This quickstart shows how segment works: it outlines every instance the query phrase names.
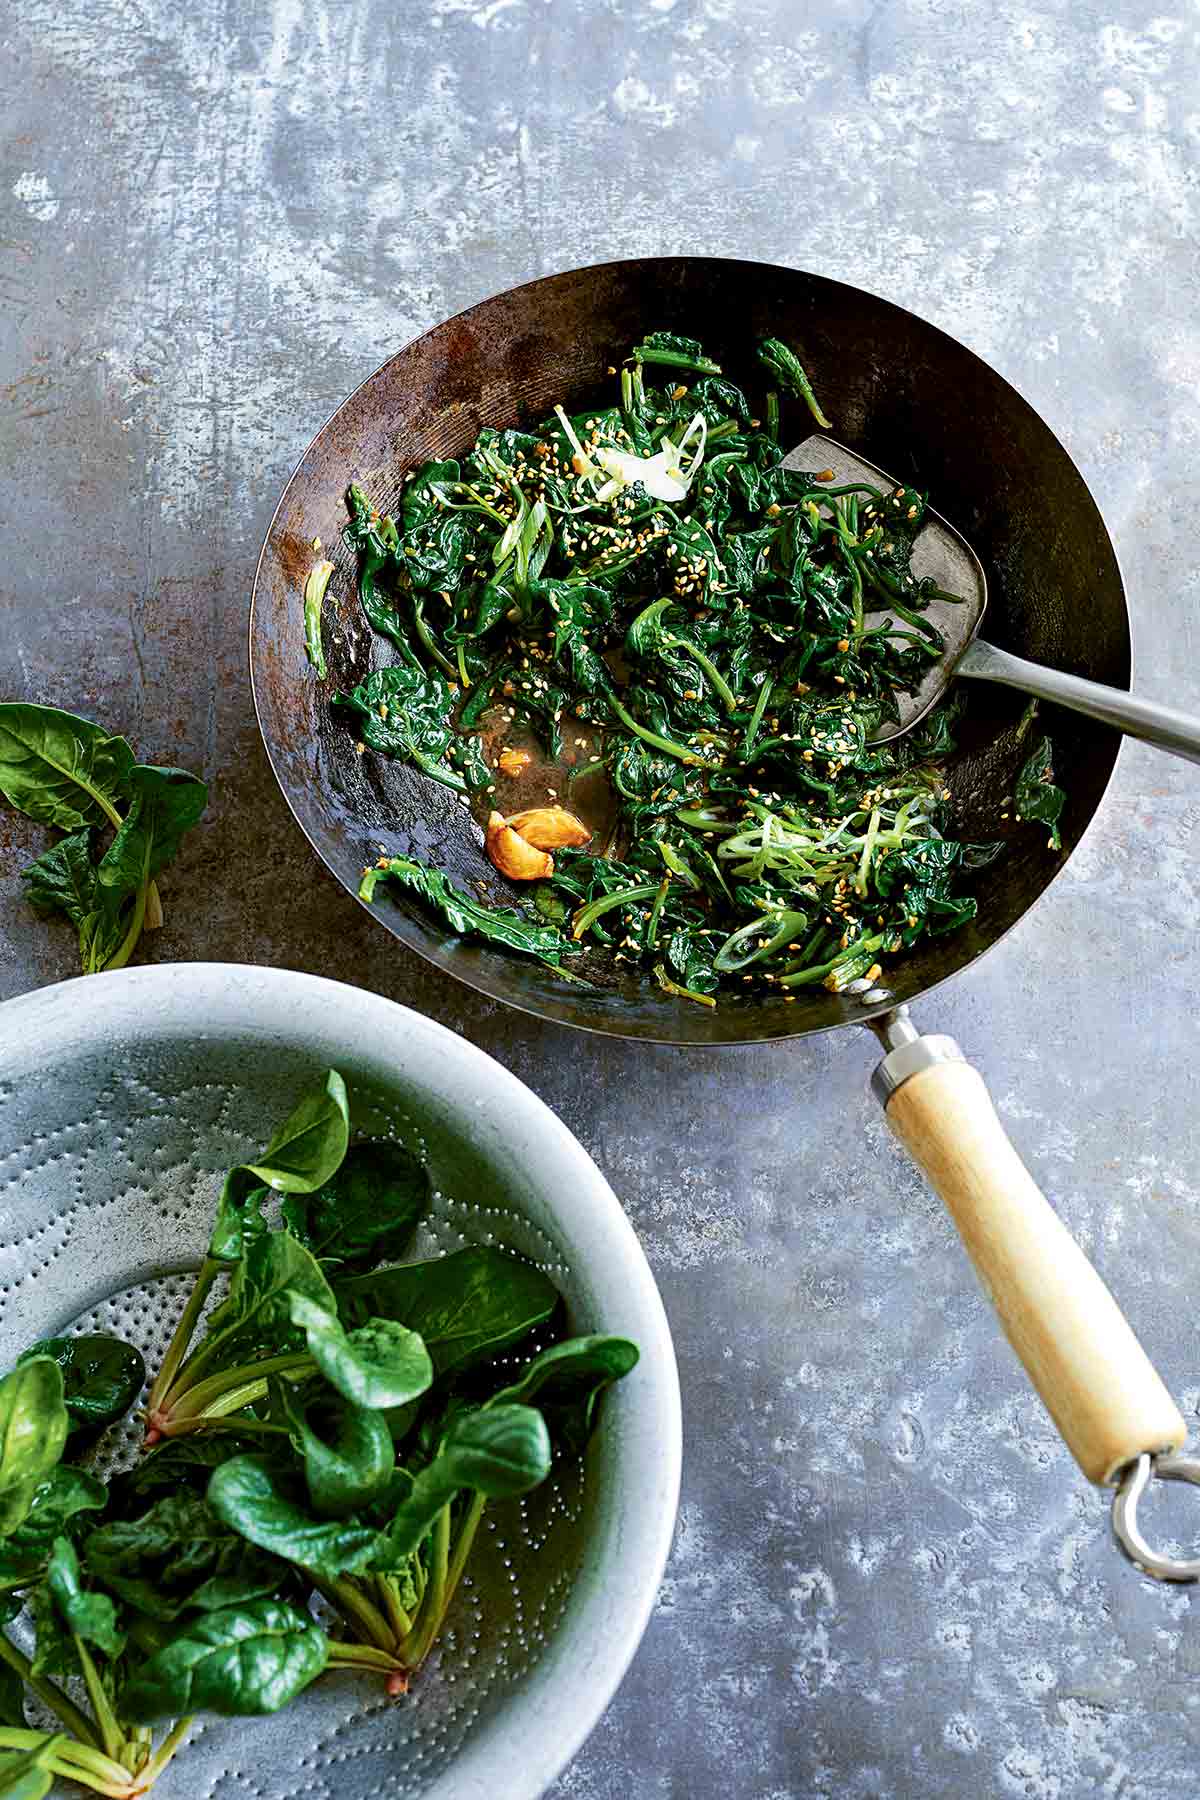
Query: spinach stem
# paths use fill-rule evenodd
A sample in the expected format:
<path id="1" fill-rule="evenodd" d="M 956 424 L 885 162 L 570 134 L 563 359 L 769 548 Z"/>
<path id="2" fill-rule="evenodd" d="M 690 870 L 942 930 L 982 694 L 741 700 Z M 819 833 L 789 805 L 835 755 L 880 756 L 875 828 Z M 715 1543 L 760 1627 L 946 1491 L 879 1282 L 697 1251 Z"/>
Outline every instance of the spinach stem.
<path id="1" fill-rule="evenodd" d="M 387 1619 L 351 1577 L 343 1576 L 324 1578 L 308 1570 L 306 1572 L 314 1587 L 344 1616 L 361 1639 L 379 1650 L 390 1652 L 394 1646 L 394 1637 Z"/>
<path id="2" fill-rule="evenodd" d="M 189 1715 L 177 1721 L 141 1771 L 139 1778 L 139 1786 L 149 1787 L 157 1780 L 182 1745 L 188 1732 L 195 1721 L 195 1715 Z"/>
<path id="3" fill-rule="evenodd" d="M 637 886 L 601 896 L 577 910 L 572 919 L 572 936 L 577 942 L 597 919 L 610 910 L 628 903 L 638 903 L 655 899 L 658 890 L 656 885 Z"/>
<path id="4" fill-rule="evenodd" d="M 105 1690 L 97 1667 L 81 1636 L 73 1632 L 74 1647 L 80 1663 L 83 1679 L 99 1730 L 103 1751 L 115 1760 L 123 1746 L 124 1735 Z"/>
<path id="5" fill-rule="evenodd" d="M 437 1515 L 432 1532 L 430 1579 L 414 1629 L 400 1646 L 400 1654 L 407 1668 L 415 1669 L 424 1661 L 441 1626 L 446 1603 L 450 1541 L 450 1505 L 449 1501 Z"/>
<path id="6" fill-rule="evenodd" d="M 127 1768 L 107 1757 L 98 1749 L 60 1737 L 45 1762 L 48 1771 L 69 1780 L 75 1781 L 115 1800 L 129 1800 L 135 1778 Z M 0 1727 L 0 1749 L 23 1751 L 38 1750 L 54 1741 L 50 1733 L 30 1729 Z"/>
<path id="7" fill-rule="evenodd" d="M 311 1369 L 314 1361 L 308 1352 L 291 1352 L 218 1372 L 186 1388 L 180 1398 L 170 1406 L 163 1429 L 169 1432 L 170 1424 L 202 1416 L 217 1417 L 229 1410 L 228 1405 L 219 1413 L 210 1409 L 231 1394 L 245 1392 L 236 1404 L 243 1407 L 266 1394 L 266 1376 Z"/>
<path id="8" fill-rule="evenodd" d="M 643 740 L 669 755 L 694 766 L 718 766 L 708 764 L 695 751 L 689 750 L 643 726 L 630 715 L 612 692 L 608 692 L 605 697 L 621 723 Z"/>
<path id="9" fill-rule="evenodd" d="M 401 1602 L 398 1584 L 393 1577 L 384 1574 L 376 1577 L 376 1588 L 383 1602 L 383 1608 L 395 1633 L 398 1642 L 412 1633 L 413 1620 Z"/>
<path id="10" fill-rule="evenodd" d="M 91 1721 L 53 1682 L 33 1674 L 30 1660 L 15 1646 L 4 1632 L 0 1632 L 0 1660 L 8 1664 L 35 1694 L 60 1720 L 82 1744 L 98 1751 L 101 1747 L 99 1737 Z"/>
<path id="11" fill-rule="evenodd" d="M 390 1675 L 404 1670 L 405 1666 L 395 1652 L 367 1644 L 358 1644 L 342 1639 L 330 1639 L 327 1668 L 363 1668 L 376 1670 Z"/>
<path id="12" fill-rule="evenodd" d="M 164 1398 L 169 1392 L 186 1354 L 197 1322 L 213 1285 L 225 1265 L 216 1258 L 206 1256 L 198 1272 L 188 1299 L 149 1394 L 147 1405 L 148 1412 L 153 1413 L 162 1406 Z"/>

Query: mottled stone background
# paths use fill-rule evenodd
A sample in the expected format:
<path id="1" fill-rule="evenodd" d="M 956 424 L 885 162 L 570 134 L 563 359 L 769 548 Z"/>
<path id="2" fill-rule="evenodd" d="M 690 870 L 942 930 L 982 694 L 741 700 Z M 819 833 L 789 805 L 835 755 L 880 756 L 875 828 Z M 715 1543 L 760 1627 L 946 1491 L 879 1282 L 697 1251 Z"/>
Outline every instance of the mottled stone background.
<path id="1" fill-rule="evenodd" d="M 4 550 L 0 579 L 1 689 L 92 713 L 214 781 L 212 811 L 165 885 L 169 918 L 156 957 L 266 960 L 359 982 L 425 1010 L 494 1052 L 558 1109 L 614 1181 L 646 1243 L 676 1330 L 686 1403 L 686 1468 L 678 1542 L 654 1622 L 619 1699 L 554 1792 L 556 1800 L 808 1800 L 809 1796 L 1148 1800 L 1194 1789 L 1200 1731 L 1196 1598 L 1141 1581 L 1109 1546 L 1105 1503 L 1077 1475 L 994 1328 L 941 1211 L 892 1144 L 864 1087 L 873 1049 L 865 1034 L 716 1057 L 600 1043 L 499 1011 L 405 956 L 316 866 L 272 785 L 249 707 L 243 636 L 253 562 L 281 481 L 317 425 L 384 355 L 430 323 L 524 277 L 627 252 L 718 251 L 806 266 L 887 294 L 964 339 L 1026 393 L 1078 458 L 1116 538 L 1135 611 L 1137 679 L 1148 693 L 1198 705 L 1195 535 L 1200 363 L 1196 255 L 1200 73 L 1194 8 L 1163 12 L 1134 0 L 825 0 L 348 0 L 342 4 L 25 0 L 1 24 L 0 311 Z M 1093 832 L 1038 913 L 922 1015 L 971 1049 L 1051 1197 L 1116 1288 L 1190 1416 L 1199 1406 L 1200 1179 L 1194 1062 L 1197 770 L 1131 747 Z M 26 913 L 17 870 L 39 835 L 0 821 L 4 994 L 72 973 L 71 942 Z M 1175 1514 L 1185 1534 L 1200 1535 L 1199 1506 Z"/>

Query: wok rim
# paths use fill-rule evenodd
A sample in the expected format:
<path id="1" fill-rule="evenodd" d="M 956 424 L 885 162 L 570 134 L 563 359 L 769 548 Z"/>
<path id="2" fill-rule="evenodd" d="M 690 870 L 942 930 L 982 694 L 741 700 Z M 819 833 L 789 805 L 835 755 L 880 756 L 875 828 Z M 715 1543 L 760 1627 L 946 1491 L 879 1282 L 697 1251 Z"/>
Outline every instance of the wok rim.
<path id="1" fill-rule="evenodd" d="M 598 1037 L 686 1050 L 732 1050 L 762 1047 L 824 1035 L 848 1026 L 864 1026 L 915 1005 L 976 965 L 1021 925 L 1060 878 L 1070 860 L 1087 837 L 1108 798 L 1124 744 L 1123 734 L 1107 727 L 1119 741 L 1082 832 L 1022 911 L 965 961 L 899 1002 L 891 998 L 863 1007 L 856 1017 L 762 1035 L 715 1040 L 676 1036 L 669 1031 L 623 1031 L 619 1025 L 621 999 L 613 998 L 602 1020 L 567 1018 L 533 1001 L 496 991 L 483 976 L 455 967 L 447 954 L 422 939 L 417 925 L 396 906 L 385 912 L 361 899 L 310 834 L 298 812 L 272 750 L 259 699 L 255 654 L 257 600 L 268 551 L 291 489 L 309 457 L 336 419 L 394 362 L 452 321 L 468 318 L 481 308 L 551 281 L 629 267 L 659 264 L 675 267 L 684 262 L 809 277 L 848 294 L 863 295 L 884 308 L 916 320 L 924 329 L 979 365 L 1014 396 L 1015 400 L 1051 438 L 1091 505 L 1102 543 L 1111 557 L 1124 614 L 1124 633 L 1130 685 L 1133 677 L 1133 641 L 1127 587 L 1118 553 L 1105 519 L 1073 455 L 1019 387 L 968 346 L 920 314 L 870 289 L 810 270 L 744 257 L 657 254 L 653 256 L 609 259 L 550 272 L 484 296 L 404 341 L 361 380 L 323 420 L 291 468 L 269 521 L 255 565 L 247 623 L 247 659 L 256 725 L 267 759 L 285 803 L 310 848 L 336 882 L 369 916 L 407 949 L 479 995 L 536 1020 Z"/>

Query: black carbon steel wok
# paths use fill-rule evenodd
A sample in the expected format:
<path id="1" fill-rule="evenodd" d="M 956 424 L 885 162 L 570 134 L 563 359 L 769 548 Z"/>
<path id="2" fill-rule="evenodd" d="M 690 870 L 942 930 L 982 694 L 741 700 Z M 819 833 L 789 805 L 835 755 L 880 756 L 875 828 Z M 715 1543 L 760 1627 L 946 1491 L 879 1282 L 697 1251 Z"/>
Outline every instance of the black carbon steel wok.
<path id="1" fill-rule="evenodd" d="M 284 794 L 313 847 L 351 893 L 381 848 L 427 856 L 460 882 L 483 873 L 479 831 L 453 794 L 406 766 L 354 752 L 353 734 L 330 713 L 328 693 L 351 687 L 388 654 L 360 616 L 352 556 L 341 544 L 347 484 L 361 479 L 383 511 L 393 510 L 404 471 L 422 459 L 461 454 L 483 425 L 507 425 L 565 402 L 576 412 L 608 391 L 608 369 L 647 329 L 668 328 L 699 337 L 732 378 L 755 389 L 754 342 L 769 334 L 796 345 L 840 439 L 898 477 L 928 490 L 977 551 L 989 581 L 991 636 L 1037 662 L 1127 689 L 1131 662 L 1126 601 L 1111 541 L 1079 473 L 1058 440 L 1018 394 L 973 354 L 924 321 L 872 295 L 811 274 L 756 263 L 695 257 L 613 262 L 536 281 L 486 301 L 430 331 L 390 359 L 351 396 L 319 433 L 286 486 L 259 561 L 251 613 L 251 673 L 264 742 Z M 1112 1302 L 1008 1145 L 980 1082 L 947 1039 L 921 1038 L 897 1009 L 977 959 L 1033 905 L 1086 829 L 1107 787 L 1120 741 L 1115 731 L 1074 714 L 1050 712 L 1058 779 L 1068 792 L 1062 859 L 1049 855 L 1040 833 L 1022 832 L 979 884 L 977 920 L 949 936 L 925 941 L 888 971 L 891 1000 L 870 1010 L 851 998 L 809 989 L 799 1001 L 723 995 L 715 1011 L 663 994 L 649 976 L 604 989 L 564 982 L 539 964 L 449 936 L 421 912 L 385 903 L 371 910 L 401 941 L 484 993 L 545 1018 L 594 1031 L 681 1045 L 742 1043 L 801 1035 L 873 1017 L 890 1051 L 876 1077 L 891 1122 L 948 1203 L 1012 1341 L 1085 1472 L 1095 1481 L 1125 1479 L 1117 1527 L 1123 1543 L 1153 1573 L 1179 1575 L 1141 1543 L 1132 1509 L 1155 1454 L 1182 1444 L 1183 1422 Z M 1000 815 L 1021 756 L 1012 732 L 1024 702 L 1006 690 L 976 689 L 951 778 L 957 836 L 980 841 L 1008 835 Z M 316 537 L 337 566 L 324 606 L 328 684 L 317 682 L 305 659 L 302 595 Z M 1159 1457 L 1158 1474 L 1200 1480 L 1200 1464 Z M 784 444 L 806 436 L 808 421 L 796 410 L 782 422 Z"/>

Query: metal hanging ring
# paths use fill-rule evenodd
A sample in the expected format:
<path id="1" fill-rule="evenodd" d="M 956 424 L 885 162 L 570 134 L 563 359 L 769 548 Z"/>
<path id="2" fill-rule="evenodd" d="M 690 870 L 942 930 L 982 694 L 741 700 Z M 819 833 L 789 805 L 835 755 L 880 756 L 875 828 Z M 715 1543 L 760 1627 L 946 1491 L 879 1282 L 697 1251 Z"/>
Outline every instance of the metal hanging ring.
<path id="1" fill-rule="evenodd" d="M 1200 1580 L 1200 1558 L 1186 1560 L 1166 1556 L 1152 1549 L 1143 1536 L 1137 1520 L 1137 1507 L 1152 1477 L 1188 1482 L 1200 1487 L 1200 1458 L 1174 1455 L 1153 1455 L 1142 1452 L 1124 1471 L 1112 1505 L 1112 1527 L 1118 1544 L 1131 1561 L 1146 1574 L 1165 1581 L 1188 1582 Z"/>

